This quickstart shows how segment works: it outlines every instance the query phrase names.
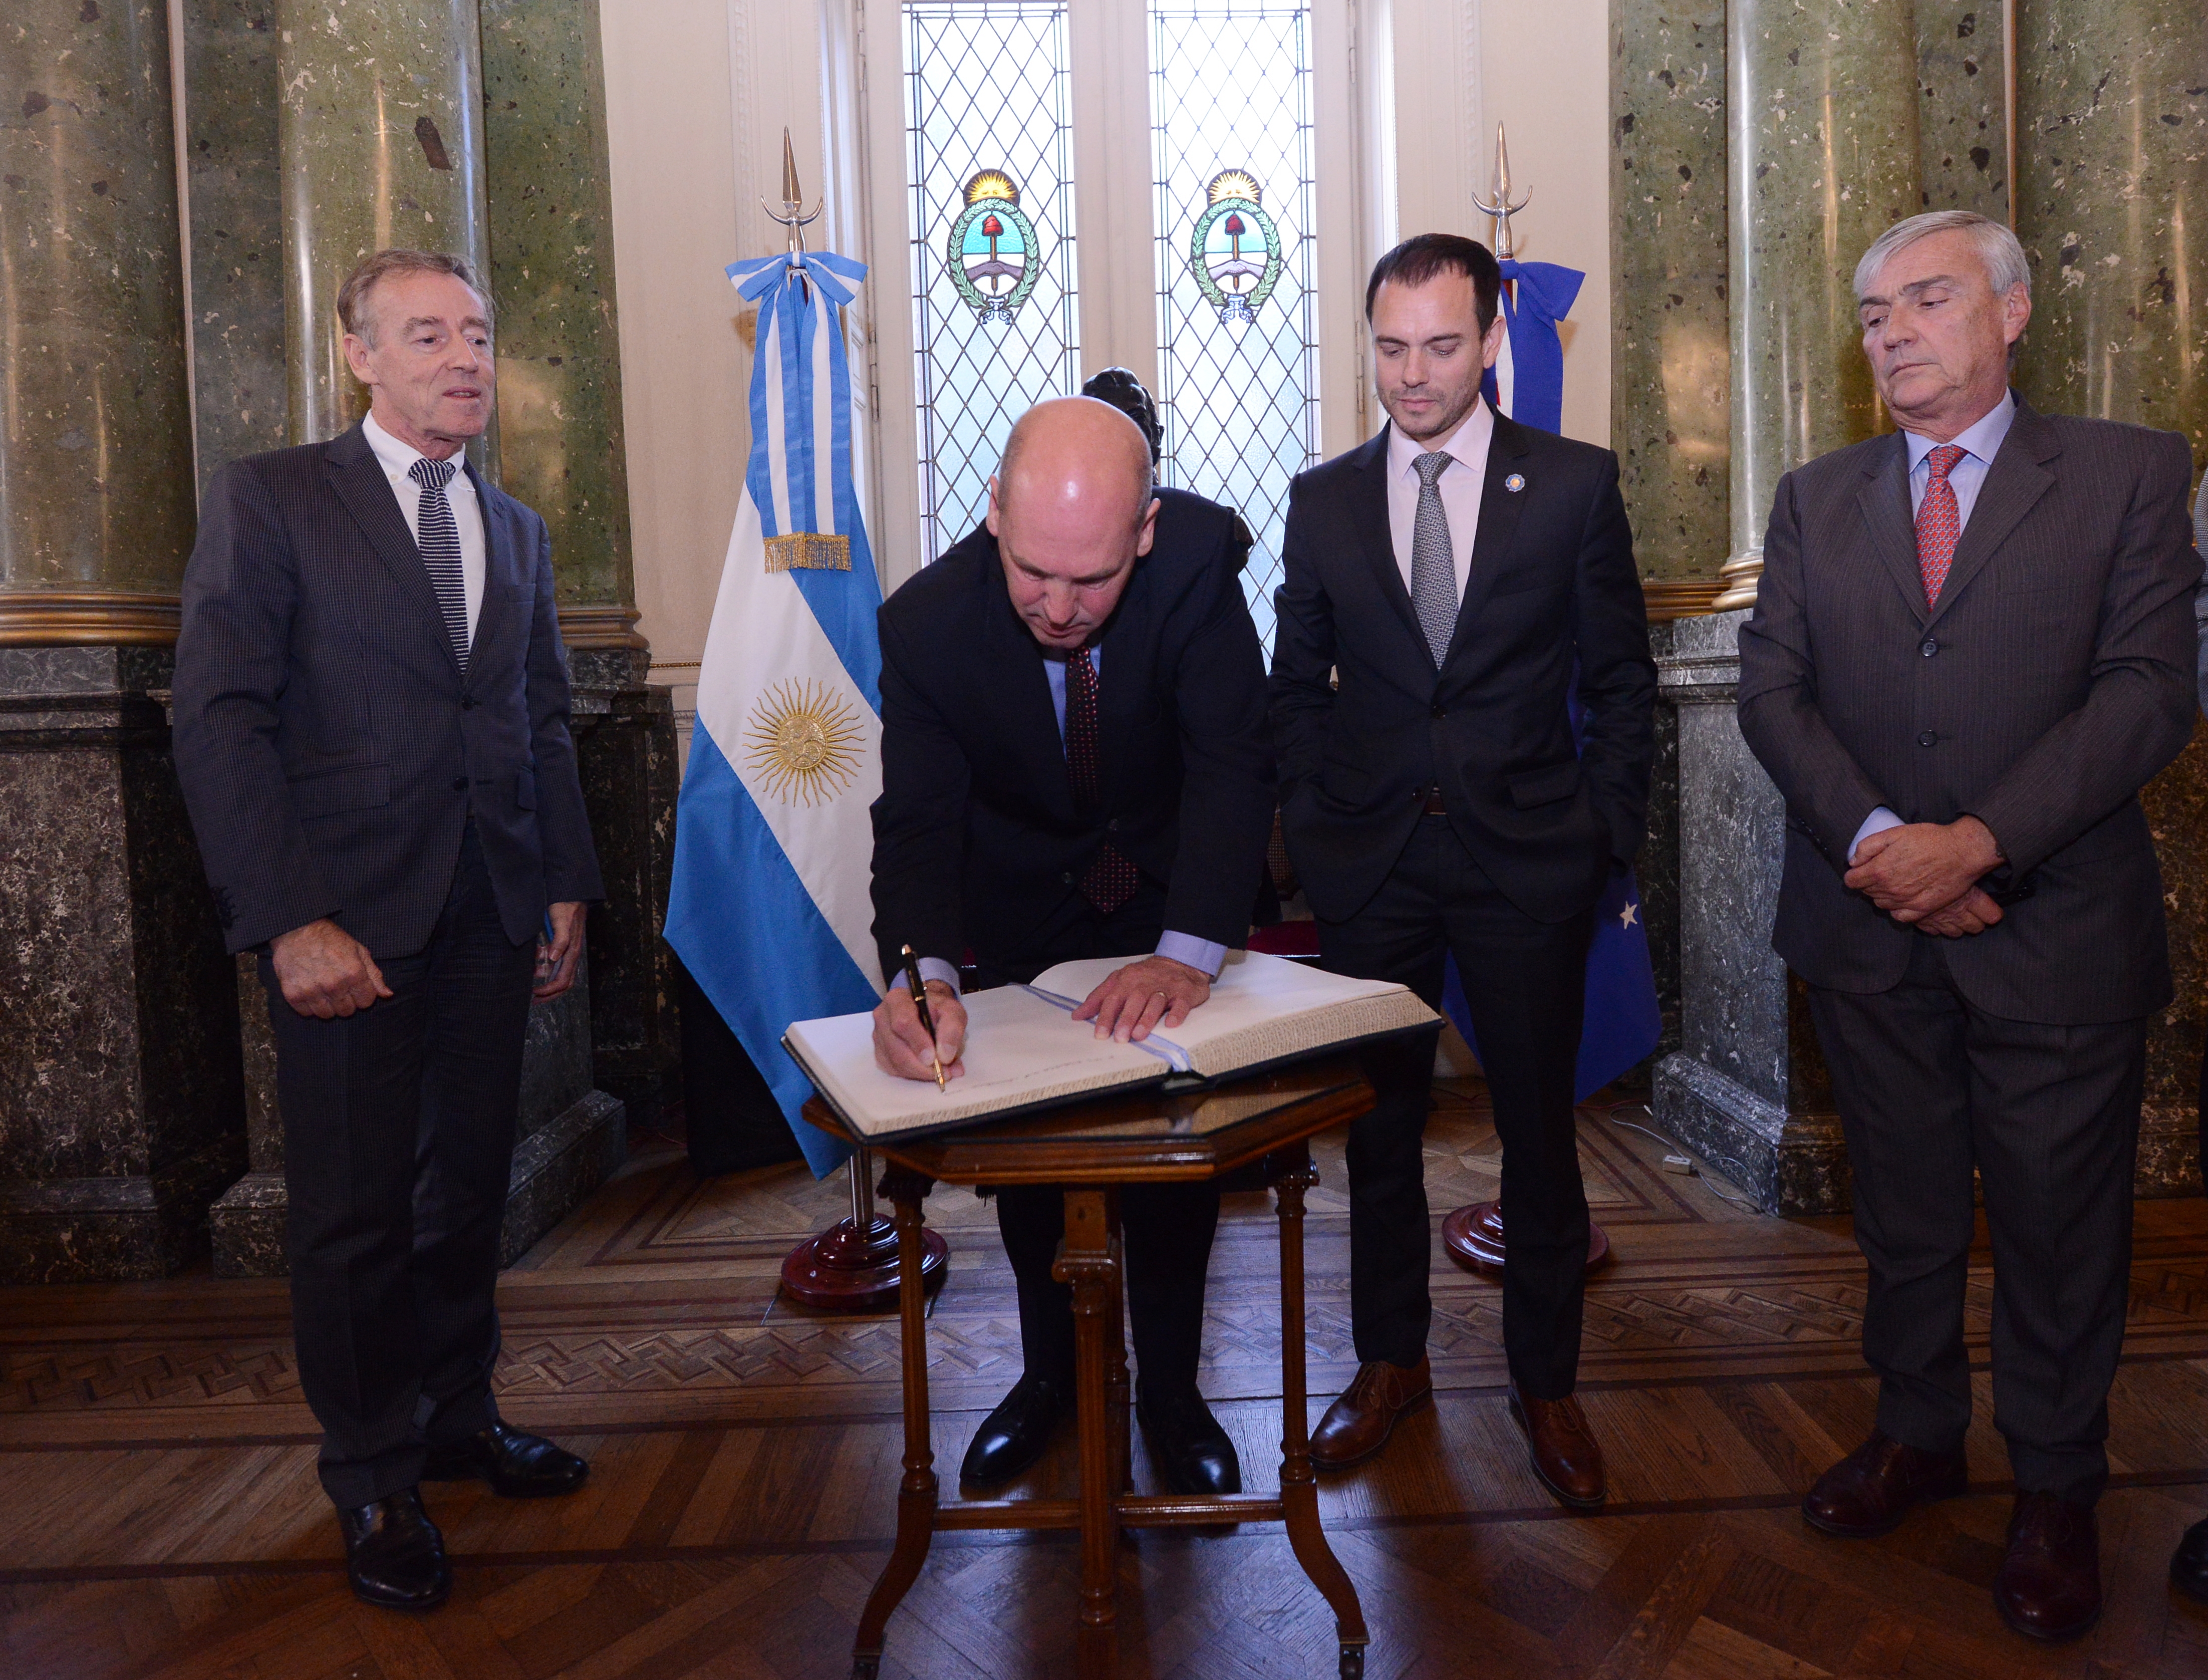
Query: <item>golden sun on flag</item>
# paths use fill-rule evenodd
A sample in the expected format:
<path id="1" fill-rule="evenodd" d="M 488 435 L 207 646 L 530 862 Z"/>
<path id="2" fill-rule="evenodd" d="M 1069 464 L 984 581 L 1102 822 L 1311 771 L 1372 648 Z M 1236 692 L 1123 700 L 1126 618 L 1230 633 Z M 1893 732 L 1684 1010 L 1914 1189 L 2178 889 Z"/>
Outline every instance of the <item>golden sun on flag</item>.
<path id="1" fill-rule="evenodd" d="M 848 700 L 822 684 L 809 680 L 778 683 L 759 699 L 747 723 L 746 765 L 766 791 L 783 802 L 813 806 L 833 798 L 852 782 L 858 770 L 862 732 L 857 714 Z"/>

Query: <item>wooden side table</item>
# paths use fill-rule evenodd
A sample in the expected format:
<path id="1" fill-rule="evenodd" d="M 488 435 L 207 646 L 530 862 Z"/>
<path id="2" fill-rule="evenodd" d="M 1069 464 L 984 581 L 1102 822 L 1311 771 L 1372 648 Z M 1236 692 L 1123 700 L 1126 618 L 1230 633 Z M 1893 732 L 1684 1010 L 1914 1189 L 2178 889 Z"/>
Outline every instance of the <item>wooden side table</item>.
<path id="1" fill-rule="evenodd" d="M 1303 1221 L 1305 1192 L 1313 1181 L 1308 1139 L 1369 1109 L 1373 1092 L 1349 1059 L 1330 1059 L 1210 1089 L 1113 1097 L 936 1137 L 873 1143 L 887 1164 L 880 1191 L 893 1203 L 900 1251 L 904 1453 L 895 1546 L 861 1614 L 854 1645 L 854 1680 L 878 1677 L 886 1622 L 916 1577 L 939 1530 L 1078 1529 L 1082 1556 L 1077 1671 L 1080 1680 L 1115 1680 L 1119 1668 L 1115 1597 L 1119 1530 L 1283 1520 L 1294 1557 L 1336 1615 L 1341 1680 L 1361 1677 L 1367 1634 L 1355 1590 L 1323 1533 L 1309 1449 L 1306 1412 Z M 1261 1159 L 1269 1162 L 1277 1196 L 1281 1260 L 1282 1455 L 1279 1496 L 1137 1496 L 1131 1490 L 1130 1387 L 1125 1344 L 1117 1186 L 1127 1184 L 1206 1180 Z M 941 1501 L 931 1444 L 922 1275 L 924 1197 L 936 1181 L 958 1185 L 1061 1184 L 1065 1186 L 1065 1234 L 1053 1272 L 1074 1291 L 1080 1480 L 1079 1499 Z M 803 1110 L 808 1121 L 838 1136 L 851 1136 L 817 1096 Z"/>

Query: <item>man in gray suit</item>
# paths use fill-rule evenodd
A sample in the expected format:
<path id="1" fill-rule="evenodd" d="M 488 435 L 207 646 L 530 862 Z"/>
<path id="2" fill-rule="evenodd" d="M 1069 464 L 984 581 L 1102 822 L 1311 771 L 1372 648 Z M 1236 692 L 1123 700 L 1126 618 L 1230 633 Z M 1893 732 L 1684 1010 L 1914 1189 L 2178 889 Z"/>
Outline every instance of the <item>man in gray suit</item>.
<path id="1" fill-rule="evenodd" d="M 1875 1433 L 1815 1485 L 1803 1509 L 1813 1527 L 1844 1537 L 1885 1533 L 1915 1503 L 1962 1491 L 1971 1399 L 1962 1317 L 1977 1167 L 1996 1270 L 1992 1345 L 1995 1411 L 2019 1488 L 1994 1600 L 2010 1627 L 2043 1640 L 2082 1635 L 2101 1609 L 2094 1503 L 2106 1480 L 2107 1399 L 2122 1338 L 2146 1017 L 2171 999 L 2158 865 L 2137 791 L 2187 743 L 2194 720 L 2193 595 L 2202 573 L 2186 516 L 2191 456 L 2181 436 L 2033 412 L 2007 389 L 2009 360 L 2031 312 L 2027 266 L 2013 233 L 1982 216 L 1947 211 L 1900 222 L 1872 246 L 1856 271 L 1865 355 L 1900 432 L 1826 455 L 1790 473 L 1777 488 L 1755 613 L 1741 632 L 1740 729 L 1786 800 L 1785 856 L 1773 946 L 1807 984 L 1855 1171 L 1855 1227 L 1870 1272 L 1863 1344 L 1881 1384 Z"/>
<path id="2" fill-rule="evenodd" d="M 320 1479 L 338 1509 L 353 1590 L 368 1603 L 420 1611 L 443 1602 L 451 1583 L 441 1536 L 418 1497 L 420 1480 L 478 1478 L 510 1497 L 564 1493 L 582 1484 L 585 1461 L 501 1421 L 489 1383 L 500 1341 L 493 1295 L 530 1000 L 567 990 L 581 951 L 584 902 L 603 896 L 567 724 L 570 698 L 543 521 L 467 468 L 461 448 L 488 425 L 495 376 L 488 294 L 462 259 L 387 250 L 362 263 L 337 297 L 349 367 L 373 394 L 369 417 L 336 439 L 232 462 L 211 482 L 185 580 L 174 691 L 176 762 L 231 951 L 257 951 L 276 1045 L 288 1196 L 287 1245 L 301 1388 L 324 1430 Z"/>

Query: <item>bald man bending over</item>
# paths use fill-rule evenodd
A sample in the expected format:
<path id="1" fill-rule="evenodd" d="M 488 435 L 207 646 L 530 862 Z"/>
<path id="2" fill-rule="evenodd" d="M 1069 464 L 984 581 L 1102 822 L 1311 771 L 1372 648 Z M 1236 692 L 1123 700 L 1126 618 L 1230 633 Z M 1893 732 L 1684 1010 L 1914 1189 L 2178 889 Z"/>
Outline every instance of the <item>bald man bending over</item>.
<path id="1" fill-rule="evenodd" d="M 1137 1041 L 1202 1007 L 1228 950 L 1245 943 L 1276 801 L 1262 653 L 1236 575 L 1243 545 L 1231 510 L 1152 483 L 1148 440 L 1121 411 L 1090 398 L 1038 404 L 1015 425 L 991 491 L 987 522 L 897 591 L 881 609 L 884 792 L 873 808 L 874 933 L 888 973 L 908 941 L 921 956 L 938 1037 L 933 1047 L 905 988 L 893 987 L 874 1016 L 877 1061 L 900 1077 L 933 1079 L 932 1047 L 956 1078 L 967 1029 L 957 965 L 969 953 L 985 985 L 1025 982 L 1053 963 L 1101 957 L 1129 957 L 1076 1011 L 1100 1034 Z M 1173 1488 L 1190 1494 L 1239 1491 L 1236 1453 L 1197 1389 L 1203 1284 L 1220 1200 L 1209 1185 L 1129 1186 L 1119 1193 L 1140 1419 L 1152 1452 Z M 1073 1402 L 1074 1344 L 1070 1290 L 1050 1275 L 1062 1228 L 1062 1191 L 1023 1185 L 996 1192 L 1000 1227 L 1017 1283 L 1025 1374 L 981 1426 L 963 1462 L 962 1481 L 987 1487 L 1033 1465 Z"/>

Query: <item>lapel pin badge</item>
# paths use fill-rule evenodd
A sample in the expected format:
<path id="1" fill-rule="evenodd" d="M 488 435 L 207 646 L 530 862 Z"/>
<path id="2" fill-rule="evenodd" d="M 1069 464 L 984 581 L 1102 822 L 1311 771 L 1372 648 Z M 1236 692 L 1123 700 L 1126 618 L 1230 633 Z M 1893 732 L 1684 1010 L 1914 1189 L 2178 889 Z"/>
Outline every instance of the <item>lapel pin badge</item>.
<path id="1" fill-rule="evenodd" d="M 1503 480 L 1503 487 L 1507 491 L 1514 494 L 1521 491 L 1525 488 L 1527 481 L 1522 474 L 1513 472 Z"/>

